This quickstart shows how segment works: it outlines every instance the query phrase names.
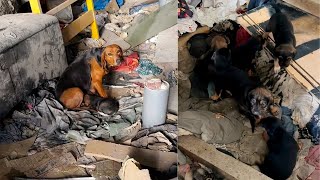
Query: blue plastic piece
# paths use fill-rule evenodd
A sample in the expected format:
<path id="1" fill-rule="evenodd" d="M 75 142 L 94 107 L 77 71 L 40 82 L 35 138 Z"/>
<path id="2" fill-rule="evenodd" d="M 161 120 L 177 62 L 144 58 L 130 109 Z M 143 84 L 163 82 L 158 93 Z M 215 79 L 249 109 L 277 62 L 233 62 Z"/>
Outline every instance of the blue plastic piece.
<path id="1" fill-rule="evenodd" d="M 136 69 L 137 72 L 141 75 L 149 75 L 154 74 L 152 75 L 157 75 L 161 73 L 162 73 L 162 69 L 157 66 L 150 61 L 152 60 L 146 59 L 142 59 L 139 61 L 139 65 Z"/>
<path id="2" fill-rule="evenodd" d="M 95 10 L 104 10 L 110 1 L 111 0 L 94 0 L 93 3 L 94 1 L 94 6 Z M 116 0 L 119 7 L 121 7 L 124 3 L 124 1 L 122 0 Z M 82 6 L 83 11 L 86 12 L 87 10 L 87 6 L 85 2 Z"/>

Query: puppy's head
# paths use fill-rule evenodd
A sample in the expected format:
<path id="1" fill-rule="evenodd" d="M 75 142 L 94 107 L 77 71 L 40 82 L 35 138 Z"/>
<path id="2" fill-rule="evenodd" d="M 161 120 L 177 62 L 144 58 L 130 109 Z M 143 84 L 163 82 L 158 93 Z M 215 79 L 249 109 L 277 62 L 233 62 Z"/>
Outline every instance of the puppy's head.
<path id="1" fill-rule="evenodd" d="M 275 50 L 275 55 L 279 60 L 279 65 L 282 67 L 287 67 L 289 66 L 291 62 L 294 58 L 296 54 L 296 50 L 294 46 L 290 44 L 280 44 Z"/>
<path id="2" fill-rule="evenodd" d="M 271 92 L 265 88 L 261 87 L 259 87 L 250 91 L 248 95 L 248 100 L 251 114 L 253 115 L 256 121 L 255 123 L 257 124 L 259 123 L 261 119 L 271 116 L 272 116 L 272 112 L 271 111 L 274 105 L 273 98 L 273 96 Z"/>
<path id="3" fill-rule="evenodd" d="M 99 112 L 103 112 L 105 114 L 111 115 L 115 113 L 119 110 L 119 102 L 117 100 L 110 98 L 105 98 L 101 100 L 100 100 L 97 105 L 97 107 L 96 107 Z"/>
<path id="4" fill-rule="evenodd" d="M 210 74 L 213 73 L 213 74 L 217 73 L 221 73 L 223 72 L 230 67 L 232 63 L 231 60 L 231 53 L 229 49 L 225 48 L 221 48 L 214 52 L 209 62 L 208 66 L 208 70 Z"/>
<path id="5" fill-rule="evenodd" d="M 271 117 L 263 118 L 261 121 L 262 126 L 266 131 L 269 137 L 272 137 L 274 135 L 274 131 L 279 127 L 281 127 L 281 120 L 278 118 L 270 116 Z"/>
<path id="6" fill-rule="evenodd" d="M 227 48 L 229 43 L 230 43 L 230 40 L 226 37 L 219 35 L 215 35 L 217 36 L 213 37 L 210 44 L 212 49 L 215 51 L 222 48 Z"/>
<path id="7" fill-rule="evenodd" d="M 260 46 L 256 49 L 259 51 L 261 51 L 265 46 L 266 48 L 267 42 L 265 38 L 263 38 L 263 36 L 259 34 L 260 35 L 256 35 L 252 37 L 257 41 L 257 42 L 259 45 Z"/>
<path id="8" fill-rule="evenodd" d="M 105 48 L 101 55 L 101 62 L 104 69 L 105 69 L 116 66 L 120 65 L 120 64 L 122 61 L 123 57 L 123 53 L 121 47 L 115 44 L 113 44 L 106 47 Z"/>

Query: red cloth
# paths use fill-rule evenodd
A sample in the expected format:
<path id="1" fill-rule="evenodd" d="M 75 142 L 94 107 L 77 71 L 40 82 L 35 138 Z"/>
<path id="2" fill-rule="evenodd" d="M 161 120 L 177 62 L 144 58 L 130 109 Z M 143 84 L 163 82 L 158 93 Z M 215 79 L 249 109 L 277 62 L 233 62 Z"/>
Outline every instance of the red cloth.
<path id="1" fill-rule="evenodd" d="M 308 156 L 305 157 L 305 161 L 309 164 L 313 166 L 317 169 L 320 170 L 320 145 L 316 145 L 316 146 L 311 147 L 309 150 Z"/>
<path id="2" fill-rule="evenodd" d="M 243 27 L 240 27 L 237 32 L 236 37 L 236 47 L 240 46 L 241 45 L 242 45 L 248 41 L 251 36 Z"/>
<path id="3" fill-rule="evenodd" d="M 130 56 L 124 58 L 124 60 L 119 66 L 115 67 L 112 69 L 113 71 L 124 72 L 130 73 L 131 72 L 137 68 L 139 64 L 139 56 L 137 52 L 133 52 L 133 53 L 129 55 Z"/>
<path id="4" fill-rule="evenodd" d="M 318 145 L 311 147 L 309 150 L 308 156 L 305 157 L 305 161 L 309 164 L 315 167 L 315 169 L 312 173 L 307 179 L 308 180 L 319 180 L 320 178 L 320 145 Z"/>

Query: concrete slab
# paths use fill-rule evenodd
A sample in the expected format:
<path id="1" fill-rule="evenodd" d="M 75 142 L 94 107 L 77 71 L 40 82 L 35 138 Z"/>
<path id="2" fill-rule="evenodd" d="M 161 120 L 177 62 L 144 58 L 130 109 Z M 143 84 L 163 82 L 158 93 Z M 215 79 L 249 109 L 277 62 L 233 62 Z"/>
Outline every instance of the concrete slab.
<path id="1" fill-rule="evenodd" d="M 154 61 L 152 62 L 156 63 L 173 62 L 178 63 L 178 48 L 177 50 L 178 44 L 178 25 L 176 25 L 163 31 L 158 34 L 157 39 L 156 49 Z"/>
<path id="2" fill-rule="evenodd" d="M 160 8 L 161 9 L 157 11 L 152 13 L 139 23 L 135 24 L 129 28 L 127 32 L 128 36 L 125 40 L 133 47 L 134 47 L 144 42 L 148 39 L 156 35 L 160 32 L 164 30 L 177 24 L 177 1 L 173 1 Z"/>

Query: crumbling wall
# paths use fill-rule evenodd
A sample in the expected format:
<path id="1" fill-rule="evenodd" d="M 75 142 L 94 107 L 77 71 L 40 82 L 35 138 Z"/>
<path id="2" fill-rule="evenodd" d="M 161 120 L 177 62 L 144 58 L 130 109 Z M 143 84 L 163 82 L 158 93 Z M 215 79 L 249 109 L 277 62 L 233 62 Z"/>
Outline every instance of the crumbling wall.
<path id="1" fill-rule="evenodd" d="M 18 4 L 17 0 L 1 0 L 0 3 L 0 15 L 8 14 L 12 14 L 16 13 L 18 8 Z"/>

